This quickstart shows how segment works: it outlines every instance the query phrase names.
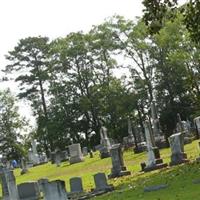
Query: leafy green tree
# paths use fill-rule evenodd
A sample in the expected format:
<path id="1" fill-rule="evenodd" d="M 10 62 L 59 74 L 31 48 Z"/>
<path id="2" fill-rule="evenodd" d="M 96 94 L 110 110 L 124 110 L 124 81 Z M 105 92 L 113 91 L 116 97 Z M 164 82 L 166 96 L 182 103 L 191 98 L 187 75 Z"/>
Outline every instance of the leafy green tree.
<path id="1" fill-rule="evenodd" d="M 26 131 L 27 122 L 25 119 L 20 116 L 18 112 L 18 108 L 16 105 L 16 100 L 12 95 L 9 89 L 4 91 L 0 91 L 0 142 L 1 140 L 0 150 L 1 154 L 6 156 L 8 160 L 9 159 L 17 159 L 21 157 L 21 156 L 25 154 L 25 151 L 20 141 L 22 138 L 22 131 Z"/>

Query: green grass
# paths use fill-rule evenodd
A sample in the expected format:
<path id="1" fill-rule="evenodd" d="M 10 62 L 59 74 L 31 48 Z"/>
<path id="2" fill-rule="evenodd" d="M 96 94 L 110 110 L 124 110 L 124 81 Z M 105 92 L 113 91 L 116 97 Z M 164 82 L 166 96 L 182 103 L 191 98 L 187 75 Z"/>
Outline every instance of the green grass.
<path id="1" fill-rule="evenodd" d="M 108 182 L 114 185 L 116 189 L 114 192 L 95 198 L 97 200 L 101 200 L 105 199 L 110 200 L 130 200 L 136 199 L 139 200 L 189 200 L 193 198 L 200 199 L 200 185 L 191 183 L 195 179 L 200 179 L 200 164 L 191 163 L 174 167 L 147 173 L 140 173 L 140 163 L 147 160 L 146 153 L 134 154 L 132 150 L 131 150 L 124 152 L 124 160 L 127 167 L 132 173 L 132 175 L 113 179 Z M 20 176 L 20 169 L 15 170 L 15 173 L 17 184 L 29 181 L 33 181 L 42 178 L 47 178 L 51 180 L 60 179 L 65 180 L 67 189 L 69 192 L 69 178 L 76 176 L 81 176 L 83 181 L 84 189 L 89 192 L 94 187 L 93 174 L 100 172 L 110 173 L 111 165 L 111 158 L 101 159 L 98 156 L 96 152 L 94 158 L 86 157 L 84 162 L 71 165 L 68 162 L 62 163 L 61 167 L 57 167 L 49 163 L 47 164 L 35 167 L 29 169 L 29 173 Z M 195 141 L 191 144 L 185 145 L 185 150 L 190 160 L 194 160 L 199 154 L 198 145 L 198 141 Z M 166 189 L 148 193 L 144 193 L 143 190 L 145 186 L 157 185 L 160 184 L 167 184 L 170 186 Z M 169 148 L 160 150 L 161 155 L 165 162 L 169 163 L 171 153 Z"/>

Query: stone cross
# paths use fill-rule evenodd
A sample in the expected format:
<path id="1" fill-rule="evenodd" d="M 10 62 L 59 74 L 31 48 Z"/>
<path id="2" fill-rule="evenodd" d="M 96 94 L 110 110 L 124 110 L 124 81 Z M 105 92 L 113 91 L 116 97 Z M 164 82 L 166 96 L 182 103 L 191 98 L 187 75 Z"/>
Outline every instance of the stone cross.
<path id="1" fill-rule="evenodd" d="M 112 164 L 111 174 L 107 177 L 112 178 L 128 175 L 132 174 L 129 172 L 131 171 L 126 171 L 126 168 L 124 164 L 123 155 L 122 151 L 121 146 L 120 144 L 117 144 L 113 145 L 110 151 L 111 156 Z"/>

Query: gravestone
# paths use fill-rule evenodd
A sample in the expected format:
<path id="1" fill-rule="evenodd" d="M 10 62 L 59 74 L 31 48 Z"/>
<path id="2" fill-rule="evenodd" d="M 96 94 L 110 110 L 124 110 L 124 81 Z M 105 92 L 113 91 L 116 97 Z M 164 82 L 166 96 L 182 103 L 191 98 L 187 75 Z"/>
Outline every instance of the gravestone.
<path id="1" fill-rule="evenodd" d="M 171 159 L 170 166 L 177 165 L 183 163 L 188 162 L 186 153 L 184 153 L 184 138 L 183 133 L 178 133 L 171 135 L 168 139 L 169 141 L 172 154 L 171 155 Z"/>
<path id="2" fill-rule="evenodd" d="M 40 198 L 40 194 L 39 185 L 37 182 L 28 182 L 20 184 L 17 186 L 20 199 L 21 200 L 38 200 Z"/>
<path id="3" fill-rule="evenodd" d="M 83 156 L 87 156 L 88 154 L 88 148 L 86 147 L 84 147 L 82 148 Z"/>
<path id="4" fill-rule="evenodd" d="M 155 142 L 153 137 L 153 133 L 152 133 L 149 121 L 146 120 L 144 124 L 146 140 L 147 144 L 147 151 L 148 159 L 147 164 L 143 163 L 141 163 L 141 165 L 142 171 L 146 171 L 145 172 L 154 170 L 159 169 L 166 167 L 167 167 L 167 164 L 163 163 L 163 161 L 160 157 L 159 149 L 156 147 L 155 146 Z"/>
<path id="5" fill-rule="evenodd" d="M 67 194 L 65 187 L 65 182 L 60 180 L 57 180 L 49 182 L 45 179 L 44 180 L 40 180 L 40 185 L 42 189 L 42 191 L 44 195 L 44 200 L 66 200 L 68 199 Z"/>
<path id="6" fill-rule="evenodd" d="M 116 144 L 114 145 L 113 145 L 110 151 L 111 156 L 112 164 L 111 174 L 107 176 L 109 177 L 107 178 L 113 178 L 123 176 L 130 175 L 131 173 L 131 172 L 126 170 L 126 168 L 124 164 L 123 155 L 122 151 L 121 146 L 120 144 Z"/>
<path id="7" fill-rule="evenodd" d="M 69 160 L 70 164 L 78 163 L 84 161 L 83 154 L 82 154 L 80 145 L 79 143 L 77 144 L 73 144 L 69 146 L 70 158 Z"/>
<path id="8" fill-rule="evenodd" d="M 57 167 L 59 167 L 61 163 L 61 153 L 58 149 L 55 154 L 55 163 Z"/>
<path id="9" fill-rule="evenodd" d="M 13 171 L 11 171 L 7 169 L 3 169 L 3 172 L 5 177 L 5 181 L 7 185 L 7 188 L 3 188 L 7 190 L 6 193 L 9 195 L 6 195 L 6 198 L 4 197 L 5 200 L 8 196 L 8 200 L 19 200 L 18 190 L 17 189 L 15 177 Z"/>
<path id="10" fill-rule="evenodd" d="M 200 137 L 200 115 L 198 118 L 197 116 L 194 120 L 194 123 L 196 130 L 198 138 Z"/>
<path id="11" fill-rule="evenodd" d="M 28 172 L 26 160 L 23 156 L 23 158 L 21 158 L 21 169 L 22 169 L 20 173 L 22 175 Z"/>
<path id="12" fill-rule="evenodd" d="M 107 132 L 107 128 L 103 126 L 102 126 L 100 130 L 101 142 L 100 140 L 101 148 L 99 149 L 100 153 L 100 157 L 101 159 L 105 158 L 110 157 L 110 152 L 111 146 L 110 139 L 108 137 Z"/>
<path id="13" fill-rule="evenodd" d="M 5 172 L 6 168 L 5 170 L 2 166 L 0 169 L 0 173 L 1 181 L 2 191 L 3 199 L 6 200 L 8 199 L 9 200 L 9 195 L 8 186 L 6 181 Z"/>
<path id="14" fill-rule="evenodd" d="M 36 141 L 34 140 L 31 141 L 31 147 L 32 145 L 31 151 L 30 149 L 28 153 L 29 161 L 30 161 L 34 164 L 32 165 L 38 165 L 40 162 L 39 156 L 37 152 L 37 148 Z"/>
<path id="15" fill-rule="evenodd" d="M 103 191 L 112 191 L 114 189 L 112 185 L 108 185 L 105 173 L 98 173 L 94 175 L 94 177 L 95 187 L 94 192 Z"/>
<path id="16" fill-rule="evenodd" d="M 74 178 L 70 178 L 70 189 L 71 193 L 82 193 L 83 192 L 83 188 L 82 181 L 81 177 L 72 177 Z"/>

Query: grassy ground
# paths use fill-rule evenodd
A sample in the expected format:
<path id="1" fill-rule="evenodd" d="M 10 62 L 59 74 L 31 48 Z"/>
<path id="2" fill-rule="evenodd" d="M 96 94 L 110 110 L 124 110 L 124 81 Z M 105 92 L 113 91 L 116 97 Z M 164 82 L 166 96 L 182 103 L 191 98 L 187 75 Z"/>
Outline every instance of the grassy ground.
<path id="1" fill-rule="evenodd" d="M 124 154 L 125 165 L 133 174 L 130 176 L 118 178 L 108 181 L 117 188 L 114 192 L 95 198 L 97 200 L 101 200 L 105 199 L 110 200 L 130 200 L 134 199 L 141 200 L 189 200 L 193 198 L 200 199 L 200 184 L 193 184 L 192 181 L 198 179 L 200 180 L 200 165 L 192 163 L 147 173 L 140 173 L 140 162 L 145 161 L 146 159 L 146 153 L 135 154 L 131 151 L 126 151 Z M 97 152 L 93 158 L 86 157 L 85 161 L 81 163 L 70 165 L 67 163 L 62 163 L 61 167 L 57 167 L 49 163 L 29 169 L 29 173 L 20 176 L 20 169 L 15 170 L 15 173 L 17 184 L 28 181 L 37 180 L 41 178 L 47 178 L 51 180 L 60 179 L 65 180 L 67 189 L 69 192 L 69 178 L 76 176 L 81 176 L 83 181 L 84 189 L 87 191 L 94 187 L 93 174 L 100 172 L 110 173 L 111 165 L 111 158 L 101 159 L 98 156 Z M 185 150 L 190 160 L 194 160 L 199 155 L 198 144 L 197 146 L 198 141 L 195 141 L 191 144 L 185 145 Z M 157 185 L 160 184 L 167 184 L 169 187 L 163 190 L 147 193 L 143 192 L 144 187 L 147 186 Z M 170 149 L 161 149 L 161 155 L 165 162 L 169 163 Z"/>

